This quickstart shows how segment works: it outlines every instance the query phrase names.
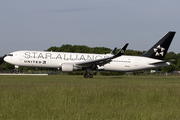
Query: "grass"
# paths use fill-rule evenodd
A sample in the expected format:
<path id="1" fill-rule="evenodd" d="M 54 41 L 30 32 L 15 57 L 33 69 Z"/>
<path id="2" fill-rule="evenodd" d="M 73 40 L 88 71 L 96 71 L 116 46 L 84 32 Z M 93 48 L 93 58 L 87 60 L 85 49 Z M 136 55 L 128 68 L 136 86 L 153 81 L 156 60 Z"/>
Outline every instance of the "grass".
<path id="1" fill-rule="evenodd" d="M 113 120 L 159 120 L 180 119 L 180 77 L 178 76 L 96 76 L 92 79 L 84 79 L 83 76 L 74 76 L 59 75 L 55 76 L 0 76 L 0 120 L 10 120 L 8 119 L 18 120 L 22 119 L 31 120 L 37 119 L 44 120 Z"/>

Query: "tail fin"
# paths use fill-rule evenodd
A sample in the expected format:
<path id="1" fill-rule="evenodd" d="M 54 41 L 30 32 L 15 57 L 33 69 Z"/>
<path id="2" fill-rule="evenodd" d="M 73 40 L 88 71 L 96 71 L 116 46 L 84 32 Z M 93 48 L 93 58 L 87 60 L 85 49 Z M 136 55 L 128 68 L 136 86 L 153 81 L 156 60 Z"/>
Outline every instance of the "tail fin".
<path id="1" fill-rule="evenodd" d="M 162 38 L 152 47 L 145 53 L 140 56 L 149 57 L 151 58 L 163 60 L 171 43 L 171 41 L 172 41 L 175 34 L 176 33 L 171 31 L 169 32 Z"/>

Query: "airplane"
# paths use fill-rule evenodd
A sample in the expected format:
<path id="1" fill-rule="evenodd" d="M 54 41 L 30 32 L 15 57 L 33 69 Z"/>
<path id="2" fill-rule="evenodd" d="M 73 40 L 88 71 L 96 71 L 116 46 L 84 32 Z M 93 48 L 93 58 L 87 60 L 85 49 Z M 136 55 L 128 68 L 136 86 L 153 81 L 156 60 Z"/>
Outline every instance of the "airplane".
<path id="1" fill-rule="evenodd" d="M 108 54 L 96 54 L 82 53 L 60 52 L 35 51 L 30 51 L 26 50 L 22 51 L 16 51 L 9 54 L 3 58 L 2 56 L 0 61 L 4 61 L 3 60 L 8 63 L 15 65 L 15 68 L 19 68 L 19 66 L 25 67 L 48 68 L 57 68 L 62 70 L 62 72 L 71 72 L 79 70 L 86 70 L 86 72 L 84 76 L 84 78 L 94 78 L 90 71 L 114 71 L 125 72 L 143 70 L 156 68 L 168 66 L 170 65 L 170 61 L 166 60 L 164 60 L 164 58 L 171 43 L 176 32 L 170 31 L 163 37 L 146 52 L 140 56 L 137 56 L 123 55 L 128 45 L 128 43 L 124 45 L 124 47 L 115 54 L 115 52 L 117 48 L 115 48 Z"/>

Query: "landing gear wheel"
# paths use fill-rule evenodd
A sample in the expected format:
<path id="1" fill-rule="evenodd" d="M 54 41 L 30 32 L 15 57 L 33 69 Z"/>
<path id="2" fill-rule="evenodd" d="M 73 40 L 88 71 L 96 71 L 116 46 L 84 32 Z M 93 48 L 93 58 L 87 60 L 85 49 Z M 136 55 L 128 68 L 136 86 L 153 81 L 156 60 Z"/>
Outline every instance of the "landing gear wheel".
<path id="1" fill-rule="evenodd" d="M 14 73 L 18 74 L 19 72 L 18 68 L 20 67 L 16 65 L 15 66 Z"/>
<path id="2" fill-rule="evenodd" d="M 89 74 L 89 78 L 93 78 L 93 75 L 91 74 Z"/>
<path id="3" fill-rule="evenodd" d="M 88 75 L 86 74 L 85 73 L 84 78 L 88 78 Z"/>
<path id="4" fill-rule="evenodd" d="M 84 78 L 89 78 L 87 77 L 92 78 L 93 78 L 93 74 L 89 73 L 93 70 L 89 69 L 86 69 L 86 74 L 85 72 Z"/>
<path id="5" fill-rule="evenodd" d="M 93 78 L 93 75 L 91 74 L 86 74 L 85 73 L 84 78 L 89 78 L 87 77 L 92 78 Z"/>

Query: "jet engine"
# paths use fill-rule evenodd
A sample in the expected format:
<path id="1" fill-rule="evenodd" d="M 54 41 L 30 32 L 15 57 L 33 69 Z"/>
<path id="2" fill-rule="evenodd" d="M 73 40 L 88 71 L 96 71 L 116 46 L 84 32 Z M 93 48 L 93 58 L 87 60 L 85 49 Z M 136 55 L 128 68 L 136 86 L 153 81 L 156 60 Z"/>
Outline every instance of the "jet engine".
<path id="1" fill-rule="evenodd" d="M 62 71 L 63 72 L 70 72 L 80 70 L 82 70 L 82 67 L 78 66 L 74 66 L 74 65 L 69 63 L 65 63 L 61 65 Z"/>

